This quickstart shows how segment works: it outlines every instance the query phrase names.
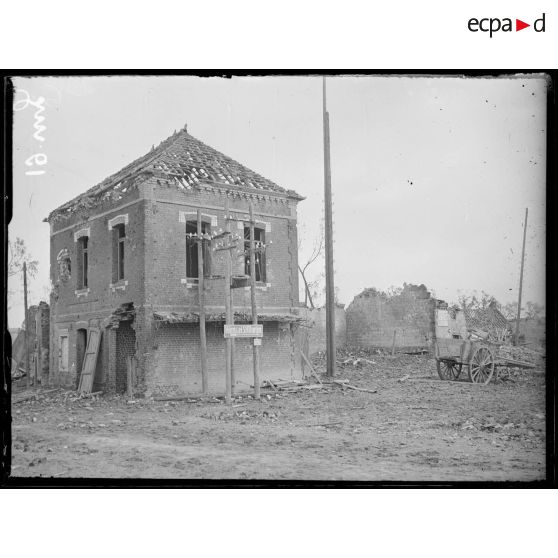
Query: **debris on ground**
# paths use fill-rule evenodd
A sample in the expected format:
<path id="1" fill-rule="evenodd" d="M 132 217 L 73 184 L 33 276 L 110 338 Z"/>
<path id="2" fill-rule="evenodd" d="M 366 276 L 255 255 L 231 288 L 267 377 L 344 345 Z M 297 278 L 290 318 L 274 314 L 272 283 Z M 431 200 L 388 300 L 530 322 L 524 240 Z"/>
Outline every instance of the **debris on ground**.
<path id="1" fill-rule="evenodd" d="M 430 379 L 436 371 L 436 361 L 427 355 L 383 354 L 371 350 L 339 349 L 338 354 L 339 368 L 333 382 L 325 374 L 325 353 L 309 359 L 323 383 L 311 376 L 303 380 L 282 379 L 262 382 L 261 401 L 254 400 L 252 392 L 234 394 L 232 405 L 225 405 L 223 397 L 185 397 L 159 401 L 135 396 L 131 405 L 127 396 L 106 393 L 84 399 L 73 390 L 37 390 L 37 395 L 12 406 L 13 428 L 12 460 L 14 476 L 121 477 L 176 478 L 178 470 L 189 478 L 300 478 L 378 480 L 494 480 L 530 480 L 544 477 L 546 438 L 544 369 L 509 368 L 513 378 L 492 383 L 483 389 L 472 388 L 466 373 L 453 382 Z M 14 394 L 14 399 L 30 392 Z M 382 396 L 369 397 L 376 391 Z"/>

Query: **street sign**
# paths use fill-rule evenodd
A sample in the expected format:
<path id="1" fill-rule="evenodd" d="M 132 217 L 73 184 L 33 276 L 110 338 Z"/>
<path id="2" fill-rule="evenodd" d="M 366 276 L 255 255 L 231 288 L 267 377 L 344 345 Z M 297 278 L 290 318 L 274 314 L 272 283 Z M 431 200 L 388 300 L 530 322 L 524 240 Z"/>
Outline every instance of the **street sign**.
<path id="1" fill-rule="evenodd" d="M 224 329 L 224 338 L 259 338 L 263 337 L 263 324 L 239 324 L 229 325 L 225 324 Z"/>

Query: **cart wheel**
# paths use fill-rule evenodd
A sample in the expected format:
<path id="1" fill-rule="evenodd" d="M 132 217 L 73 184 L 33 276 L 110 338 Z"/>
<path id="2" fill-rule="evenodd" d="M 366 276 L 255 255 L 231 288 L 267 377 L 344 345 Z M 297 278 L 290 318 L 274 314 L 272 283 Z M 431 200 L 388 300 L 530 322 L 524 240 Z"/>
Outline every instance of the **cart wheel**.
<path id="1" fill-rule="evenodd" d="M 469 370 L 469 378 L 474 383 L 481 383 L 488 384 L 491 380 L 493 376 L 495 368 L 494 356 L 491 350 L 486 347 L 479 347 L 474 353 L 471 359 L 468 370 Z"/>
<path id="2" fill-rule="evenodd" d="M 442 380 L 456 380 L 459 376 L 462 369 L 462 365 L 452 360 L 438 360 L 437 358 L 436 363 L 439 376 Z"/>

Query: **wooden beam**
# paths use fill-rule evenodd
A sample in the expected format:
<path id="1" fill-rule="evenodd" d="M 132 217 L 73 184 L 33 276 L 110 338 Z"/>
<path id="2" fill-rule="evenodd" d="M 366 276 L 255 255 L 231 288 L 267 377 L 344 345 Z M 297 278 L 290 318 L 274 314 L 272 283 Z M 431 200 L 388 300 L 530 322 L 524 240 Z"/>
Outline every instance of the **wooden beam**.
<path id="1" fill-rule="evenodd" d="M 26 386 L 28 389 L 30 386 L 30 374 L 29 351 L 29 315 L 27 293 L 27 269 L 26 262 L 23 262 L 23 270 L 24 292 L 24 301 L 25 323 L 24 339 L 25 355 Z"/>
<path id="2" fill-rule="evenodd" d="M 313 366 L 309 360 L 304 353 L 300 349 L 300 353 L 302 357 L 306 363 L 309 367 L 312 373 L 321 385 L 322 383 L 322 382 Z"/>
<path id="3" fill-rule="evenodd" d="M 224 272 L 225 278 L 225 293 L 224 291 L 225 301 L 226 324 L 232 324 L 231 286 L 231 255 L 230 250 L 225 250 Z M 226 345 L 225 349 L 226 363 L 226 385 L 225 400 L 227 404 L 231 404 L 232 390 L 232 376 L 231 372 L 232 360 L 232 343 L 230 338 L 225 338 Z M 225 200 L 225 224 L 226 232 L 230 234 L 229 205 L 228 194 Z M 230 244 L 230 235 L 227 235 L 226 242 Z"/>
<path id="4" fill-rule="evenodd" d="M 132 359 L 131 355 L 126 357 L 127 373 L 127 396 L 131 398 L 133 397 L 133 382 L 132 363 Z"/>
<path id="5" fill-rule="evenodd" d="M 521 312 L 522 288 L 523 283 L 524 261 L 525 254 L 526 234 L 528 214 L 528 208 L 526 208 L 525 215 L 524 228 L 522 250 L 521 266 L 519 287 L 518 304 L 516 323 L 516 330 L 515 334 L 514 345 L 518 345 L 519 341 L 520 318 Z"/>

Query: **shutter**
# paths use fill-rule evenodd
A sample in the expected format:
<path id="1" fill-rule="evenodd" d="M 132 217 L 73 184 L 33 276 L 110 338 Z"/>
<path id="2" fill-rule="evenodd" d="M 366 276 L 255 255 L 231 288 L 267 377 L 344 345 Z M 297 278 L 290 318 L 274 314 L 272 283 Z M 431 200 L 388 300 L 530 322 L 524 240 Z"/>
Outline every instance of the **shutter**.
<path id="1" fill-rule="evenodd" d="M 91 393 L 92 389 L 100 343 L 101 335 L 101 331 L 99 328 L 91 327 L 88 333 L 88 340 L 80 380 L 78 391 L 81 393 Z"/>

